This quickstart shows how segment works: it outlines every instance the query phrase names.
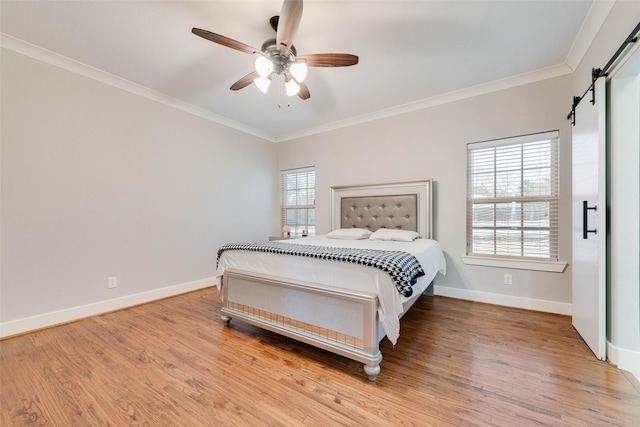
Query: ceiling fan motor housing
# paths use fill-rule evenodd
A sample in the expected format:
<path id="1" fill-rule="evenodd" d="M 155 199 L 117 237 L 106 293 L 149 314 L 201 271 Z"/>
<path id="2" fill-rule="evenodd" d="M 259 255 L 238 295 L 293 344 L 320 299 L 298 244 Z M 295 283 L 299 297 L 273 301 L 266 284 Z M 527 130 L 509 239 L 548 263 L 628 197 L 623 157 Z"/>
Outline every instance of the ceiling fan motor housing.
<path id="1" fill-rule="evenodd" d="M 272 38 L 267 40 L 262 44 L 261 49 L 265 56 L 271 60 L 274 66 L 274 72 L 277 74 L 283 74 L 287 70 L 289 63 L 294 61 L 297 52 L 294 46 L 291 46 L 289 53 L 285 54 L 277 49 L 276 38 Z"/>

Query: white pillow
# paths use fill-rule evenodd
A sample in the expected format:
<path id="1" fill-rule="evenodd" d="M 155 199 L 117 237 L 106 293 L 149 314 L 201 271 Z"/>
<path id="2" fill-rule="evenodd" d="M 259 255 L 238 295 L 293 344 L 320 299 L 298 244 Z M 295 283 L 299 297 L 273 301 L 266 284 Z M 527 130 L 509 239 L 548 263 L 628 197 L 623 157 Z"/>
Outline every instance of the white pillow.
<path id="1" fill-rule="evenodd" d="M 370 236 L 370 240 L 398 241 L 404 241 L 409 242 L 417 239 L 421 236 L 415 231 L 381 228 L 376 231 Z"/>
<path id="2" fill-rule="evenodd" d="M 358 240 L 365 239 L 369 238 L 372 234 L 372 232 L 366 229 L 356 228 L 345 228 L 343 229 L 337 229 L 332 231 L 327 234 L 327 238 L 349 240 Z"/>

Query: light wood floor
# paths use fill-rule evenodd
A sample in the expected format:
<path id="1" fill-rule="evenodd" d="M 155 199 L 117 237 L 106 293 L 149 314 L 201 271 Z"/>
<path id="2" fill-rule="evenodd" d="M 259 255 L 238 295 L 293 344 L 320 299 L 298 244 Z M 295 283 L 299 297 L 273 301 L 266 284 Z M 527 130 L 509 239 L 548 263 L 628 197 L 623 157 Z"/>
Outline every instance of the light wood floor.
<path id="1" fill-rule="evenodd" d="M 403 320 L 400 340 L 394 349 L 387 340 L 383 341 L 382 371 L 375 384 L 366 380 L 360 364 L 233 320 L 228 328 L 220 322 L 218 292 L 212 288 L 0 341 L 0 425 L 5 426 L 187 426 L 281 425 L 286 426 L 385 425 L 453 426 L 478 425 L 517 426 L 640 426 L 640 386 L 633 376 L 596 359 L 577 335 L 568 317 L 505 308 L 438 297 L 422 297 Z"/>

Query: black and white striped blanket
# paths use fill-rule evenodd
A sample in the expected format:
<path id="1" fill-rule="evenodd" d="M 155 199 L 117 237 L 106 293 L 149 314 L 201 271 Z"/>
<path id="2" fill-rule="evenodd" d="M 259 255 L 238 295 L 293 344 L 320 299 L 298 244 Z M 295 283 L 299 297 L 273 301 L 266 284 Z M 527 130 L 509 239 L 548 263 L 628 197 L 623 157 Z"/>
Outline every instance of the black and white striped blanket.
<path id="1" fill-rule="evenodd" d="M 388 273 L 394 281 L 398 290 L 402 295 L 407 297 L 411 296 L 413 291 L 412 286 L 416 283 L 417 279 L 425 274 L 417 259 L 410 253 L 394 250 L 342 248 L 310 245 L 291 244 L 276 242 L 247 241 L 227 244 L 220 248 L 217 255 L 217 264 L 224 251 L 233 250 L 238 250 L 273 253 L 352 263 L 360 265 L 378 268 Z"/>

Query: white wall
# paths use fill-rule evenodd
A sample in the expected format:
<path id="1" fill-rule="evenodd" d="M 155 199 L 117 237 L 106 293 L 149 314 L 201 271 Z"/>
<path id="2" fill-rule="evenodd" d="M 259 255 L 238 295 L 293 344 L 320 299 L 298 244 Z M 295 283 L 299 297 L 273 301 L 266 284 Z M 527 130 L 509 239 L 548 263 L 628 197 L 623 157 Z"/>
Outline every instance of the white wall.
<path id="1" fill-rule="evenodd" d="M 330 225 L 330 186 L 428 178 L 434 178 L 435 213 L 434 218 L 435 238 L 441 243 L 447 259 L 447 275 L 436 278 L 436 292 L 446 295 L 569 314 L 571 301 L 571 270 L 568 266 L 563 273 L 554 273 L 464 265 L 461 258 L 466 246 L 466 145 L 473 142 L 559 129 L 561 142 L 560 211 L 560 259 L 571 260 L 571 155 L 571 126 L 566 117 L 571 107 L 572 93 L 572 76 L 563 76 L 371 122 L 277 144 L 278 169 L 316 165 L 317 193 L 317 228 L 319 233 L 328 232 Z M 503 273 L 513 274 L 513 285 L 503 285 Z"/>
<path id="2" fill-rule="evenodd" d="M 617 77 L 611 85 L 618 98 L 612 102 L 610 123 L 611 127 L 609 169 L 609 219 L 610 225 L 609 244 L 611 248 L 609 259 L 608 303 L 607 351 L 609 359 L 623 369 L 633 372 L 640 378 L 640 341 L 639 238 L 638 231 L 639 181 L 638 161 L 640 108 L 638 104 L 640 97 L 640 84 L 638 77 Z M 574 94 L 581 95 L 591 83 L 591 69 L 603 68 L 640 20 L 640 2 L 618 0 L 574 74 Z M 621 94 L 630 99 L 620 99 Z M 627 51 L 635 48 L 632 44 Z"/>
<path id="3" fill-rule="evenodd" d="M 218 246 L 231 240 L 266 238 L 272 229 L 272 221 L 275 160 L 274 144 L 9 50 L 1 50 L 2 109 L 1 206 L 2 256 L 0 298 L 0 337 L 212 284 Z M 107 289 L 107 276 L 118 276 L 118 288 Z"/>
<path id="4" fill-rule="evenodd" d="M 609 333 L 608 337 L 610 359 L 624 369 L 632 371 L 640 377 L 640 273 L 639 269 L 640 249 L 640 123 L 640 50 L 629 68 L 612 79 L 610 85 L 611 103 L 609 164 L 611 165 L 609 175 L 609 255 Z"/>

